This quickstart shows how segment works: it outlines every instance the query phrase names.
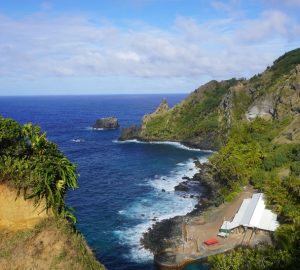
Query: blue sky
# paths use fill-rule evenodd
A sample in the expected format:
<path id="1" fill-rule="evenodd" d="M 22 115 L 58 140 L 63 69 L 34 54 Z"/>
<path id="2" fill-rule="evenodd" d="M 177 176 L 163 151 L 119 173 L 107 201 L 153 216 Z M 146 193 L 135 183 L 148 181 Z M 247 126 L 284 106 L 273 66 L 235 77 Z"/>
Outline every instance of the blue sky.
<path id="1" fill-rule="evenodd" d="M 43 1 L 33 0 L 0 0 L 0 95 L 116 94 L 135 93 L 176 93 L 189 92 L 211 79 L 219 80 L 234 77 L 249 77 L 262 71 L 280 55 L 289 50 L 300 47 L 300 0 L 267 0 L 253 1 L 231 0 L 226 1 L 182 0 L 54 0 Z"/>

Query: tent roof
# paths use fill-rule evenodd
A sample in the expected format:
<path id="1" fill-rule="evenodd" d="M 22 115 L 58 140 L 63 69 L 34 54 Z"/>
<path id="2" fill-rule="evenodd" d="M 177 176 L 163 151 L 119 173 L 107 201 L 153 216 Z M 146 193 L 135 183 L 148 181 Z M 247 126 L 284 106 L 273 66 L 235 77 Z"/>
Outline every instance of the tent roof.
<path id="1" fill-rule="evenodd" d="M 251 199 L 244 199 L 238 211 L 231 222 L 225 220 L 222 225 L 221 230 L 231 230 L 237 227 L 241 226 L 261 229 L 271 231 L 275 231 L 279 224 L 277 221 L 277 215 L 272 212 L 272 211 L 265 208 L 265 205 L 263 193 L 258 193 L 253 195 Z"/>

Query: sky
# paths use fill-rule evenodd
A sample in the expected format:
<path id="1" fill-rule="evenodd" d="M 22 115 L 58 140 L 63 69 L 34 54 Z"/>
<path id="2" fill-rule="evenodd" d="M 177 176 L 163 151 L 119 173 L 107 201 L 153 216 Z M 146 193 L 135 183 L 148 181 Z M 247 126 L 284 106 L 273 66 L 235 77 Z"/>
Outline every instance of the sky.
<path id="1" fill-rule="evenodd" d="M 285 52 L 300 47 L 300 0 L 256 0 L 251 1 L 233 0 L 105 0 L 0 0 L 0 95 L 70 95 L 103 94 L 188 93 L 212 79 L 220 80 L 232 78 L 250 77 L 261 72 L 277 58 Z"/>

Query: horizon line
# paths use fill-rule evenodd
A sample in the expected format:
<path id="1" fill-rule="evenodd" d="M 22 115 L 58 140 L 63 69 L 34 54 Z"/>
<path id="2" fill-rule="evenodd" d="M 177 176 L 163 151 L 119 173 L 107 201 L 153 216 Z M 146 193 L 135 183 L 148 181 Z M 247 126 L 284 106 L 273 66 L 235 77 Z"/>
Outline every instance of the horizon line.
<path id="1" fill-rule="evenodd" d="M 184 92 L 158 93 L 120 93 L 102 94 L 33 94 L 15 95 L 1 95 L 0 93 L 0 98 L 3 97 L 45 97 L 64 96 L 115 96 L 120 95 L 118 96 L 135 95 L 176 95 L 189 94 L 193 92 L 193 91 L 189 92 Z"/>

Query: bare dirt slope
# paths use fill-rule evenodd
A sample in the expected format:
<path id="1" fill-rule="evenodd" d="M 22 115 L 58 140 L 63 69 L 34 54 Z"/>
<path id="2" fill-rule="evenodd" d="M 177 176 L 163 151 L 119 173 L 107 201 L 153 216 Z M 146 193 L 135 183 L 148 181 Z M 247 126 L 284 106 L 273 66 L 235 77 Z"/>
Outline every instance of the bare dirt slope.
<path id="1" fill-rule="evenodd" d="M 43 207 L 35 208 L 32 201 L 25 201 L 22 196 L 17 197 L 17 193 L 14 189 L 2 184 L 0 186 L 0 269 L 3 270 L 26 270 L 35 269 L 41 270 L 52 269 L 74 270 L 97 269 L 105 269 L 95 258 L 92 252 L 87 245 L 82 235 L 75 230 L 71 224 L 64 219 L 55 220 L 54 217 L 49 216 L 44 212 L 40 213 Z"/>
<path id="2" fill-rule="evenodd" d="M 44 206 L 40 205 L 39 207 L 35 207 L 32 200 L 26 200 L 21 196 L 17 196 L 16 190 L 4 184 L 0 184 L 0 229 L 3 228 L 15 231 L 21 229 L 32 228 L 42 220 L 48 217 L 47 213 L 44 211 L 42 211 Z"/>

